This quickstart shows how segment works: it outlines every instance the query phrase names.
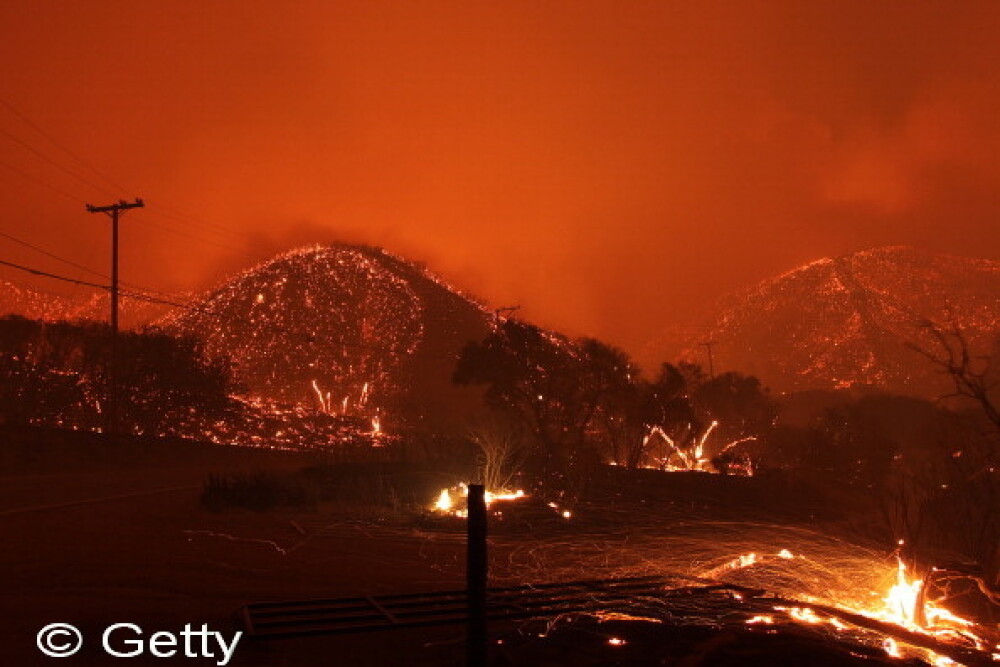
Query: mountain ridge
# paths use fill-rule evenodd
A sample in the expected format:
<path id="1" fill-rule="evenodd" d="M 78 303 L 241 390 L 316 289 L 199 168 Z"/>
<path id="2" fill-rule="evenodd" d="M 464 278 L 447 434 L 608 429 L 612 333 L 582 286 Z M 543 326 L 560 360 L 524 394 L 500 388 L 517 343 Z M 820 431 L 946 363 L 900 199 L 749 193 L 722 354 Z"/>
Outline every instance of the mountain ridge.
<path id="1" fill-rule="evenodd" d="M 832 258 L 821 258 L 772 277 L 722 299 L 719 316 L 698 335 L 699 342 L 711 341 L 717 369 L 733 369 L 757 375 L 778 391 L 872 387 L 904 393 L 934 396 L 948 389 L 946 380 L 913 347 L 934 351 L 937 344 L 927 330 L 928 323 L 942 330 L 961 329 L 978 352 L 990 352 L 1000 319 L 1000 262 L 929 253 L 901 245 L 868 249 Z M 704 364 L 704 352 L 691 342 L 680 358 Z"/>

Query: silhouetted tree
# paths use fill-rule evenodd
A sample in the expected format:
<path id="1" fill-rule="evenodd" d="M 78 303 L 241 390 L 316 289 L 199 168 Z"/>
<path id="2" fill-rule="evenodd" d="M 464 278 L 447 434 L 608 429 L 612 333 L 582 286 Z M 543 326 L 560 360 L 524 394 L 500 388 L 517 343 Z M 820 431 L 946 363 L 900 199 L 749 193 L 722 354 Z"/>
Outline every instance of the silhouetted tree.
<path id="1" fill-rule="evenodd" d="M 459 385 L 484 385 L 486 402 L 493 407 L 510 412 L 525 422 L 534 437 L 535 445 L 528 458 L 528 463 L 534 472 L 568 490 L 577 492 L 598 459 L 596 444 L 589 430 L 596 413 L 606 397 L 624 384 L 633 370 L 624 353 L 593 339 L 572 340 L 513 319 L 501 323 L 481 342 L 470 343 L 461 354 L 452 379 Z"/>
<path id="2" fill-rule="evenodd" d="M 993 362 L 1000 356 L 1000 336 L 994 339 L 992 354 L 976 354 L 963 330 L 956 323 L 947 328 L 925 320 L 921 323 L 935 344 L 929 348 L 914 344 L 910 347 L 951 378 L 955 389 L 952 397 L 963 399 L 975 406 L 988 427 L 980 434 L 968 434 L 951 449 L 961 453 L 943 461 L 954 479 L 946 498 L 938 498 L 929 508 L 933 515 L 946 513 L 961 520 L 949 522 L 951 540 L 963 543 L 967 553 L 977 560 L 983 571 L 982 582 L 985 588 L 1000 589 L 1000 371 Z"/>
<path id="3" fill-rule="evenodd" d="M 12 316 L 0 320 L 0 418 L 8 422 L 42 424 L 94 430 L 102 426 L 107 386 L 106 365 L 110 350 L 110 329 L 106 325 L 94 323 L 43 322 Z M 224 362 L 207 360 L 195 341 L 152 331 L 121 333 L 119 341 L 119 380 L 122 386 L 124 424 L 131 430 L 142 433 L 157 433 L 196 414 L 203 417 L 222 414 L 230 405 L 230 395 L 235 388 L 229 368 Z"/>
<path id="4" fill-rule="evenodd" d="M 737 441 L 757 438 L 772 428 L 778 412 L 777 404 L 769 395 L 758 378 L 734 372 L 727 372 L 701 382 L 690 389 L 691 402 L 694 410 L 702 422 L 718 422 L 713 435 L 715 440 L 723 446 Z"/>
<path id="5" fill-rule="evenodd" d="M 689 467 L 701 467 L 701 462 L 711 460 L 718 471 L 726 472 L 730 466 L 747 461 L 746 448 L 740 446 L 753 441 L 773 428 L 778 408 L 757 378 L 733 372 L 724 373 L 709 379 L 698 365 L 682 363 L 675 367 L 665 364 L 654 386 L 660 413 L 657 425 L 661 428 L 677 461 Z"/>
<path id="6" fill-rule="evenodd" d="M 650 437 L 652 430 L 658 428 L 680 447 L 686 446 L 701 429 L 701 423 L 695 414 L 687 393 L 687 380 L 675 365 L 663 364 L 656 378 L 652 382 L 640 377 L 636 373 L 632 374 L 627 385 L 616 394 L 606 421 L 613 423 L 618 429 L 608 428 L 610 441 L 614 444 L 614 461 L 629 468 L 635 468 L 653 463 L 654 449 L 664 444 L 654 437 Z M 661 451 L 659 460 L 665 459 L 666 453 Z"/>

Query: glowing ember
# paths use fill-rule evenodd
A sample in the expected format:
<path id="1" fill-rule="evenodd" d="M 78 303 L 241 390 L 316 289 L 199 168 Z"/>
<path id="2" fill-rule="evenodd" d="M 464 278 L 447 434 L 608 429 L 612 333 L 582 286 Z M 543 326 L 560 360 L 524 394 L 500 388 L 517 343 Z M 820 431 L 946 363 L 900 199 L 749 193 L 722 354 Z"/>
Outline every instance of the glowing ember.
<path id="1" fill-rule="evenodd" d="M 712 457 L 707 454 L 708 440 L 719 425 L 719 421 L 713 421 L 700 436 L 693 438 L 686 445 L 679 442 L 666 433 L 661 426 L 651 426 L 643 441 L 643 449 L 651 452 L 649 462 L 641 467 L 672 472 L 681 471 L 715 473 L 721 472 L 712 464 Z M 748 457 L 742 461 L 728 464 L 727 469 L 730 474 L 746 476 L 754 476 L 754 464 Z M 745 437 L 725 444 L 717 449 L 716 456 L 724 454 L 745 443 L 755 441 L 756 437 Z M 657 448 L 651 444 L 660 441 L 665 445 L 657 455 Z"/>
<path id="2" fill-rule="evenodd" d="M 828 589 L 822 597 L 790 591 L 785 593 L 831 608 L 835 608 L 898 626 L 908 631 L 927 635 L 943 642 L 958 641 L 959 645 L 971 646 L 980 651 L 987 651 L 989 644 L 977 633 L 979 629 L 970 620 L 960 617 L 941 605 L 941 601 L 928 599 L 922 592 L 925 580 L 908 577 L 906 565 L 897 557 L 896 566 L 889 583 L 887 592 L 883 595 L 865 596 L 862 591 L 844 591 L 842 595 Z M 743 554 L 704 572 L 703 576 L 717 578 L 729 572 L 767 566 L 773 570 L 780 561 L 794 561 L 810 568 L 796 576 L 809 576 L 807 572 L 829 572 L 829 566 L 820 564 L 783 548 L 771 557 L 754 552 Z M 800 606 L 774 606 L 775 610 L 787 616 L 789 620 L 808 625 L 830 625 L 840 633 L 851 627 L 842 620 L 804 604 Z M 937 665 L 958 664 L 927 649 L 904 648 L 897 640 L 887 636 L 882 646 L 892 657 L 907 657 L 907 651 L 914 651 Z M 776 584 L 783 586 L 794 580 L 765 570 L 760 573 Z M 759 613 L 745 622 L 750 625 L 774 623 L 774 616 Z"/>
<path id="3" fill-rule="evenodd" d="M 548 502 L 547 506 L 554 510 L 557 514 L 566 519 L 572 518 L 572 512 L 568 510 L 562 509 L 560 507 L 557 503 L 553 502 Z"/>
<path id="4" fill-rule="evenodd" d="M 815 261 L 769 279 L 733 297 L 710 328 L 698 334 L 698 340 L 728 341 L 719 347 L 715 361 L 731 368 L 755 367 L 757 375 L 769 378 L 772 390 L 825 389 L 873 386 L 910 393 L 920 386 L 936 397 L 945 389 L 933 367 L 913 364 L 908 347 L 915 342 L 925 348 L 930 335 L 915 329 L 901 313 L 919 313 L 922 319 L 952 322 L 968 334 L 975 351 L 990 351 L 1000 314 L 1000 271 L 996 262 L 933 254 L 902 247 L 883 247 Z M 682 355 L 688 361 L 703 362 L 705 350 L 696 344 Z"/>
<path id="5" fill-rule="evenodd" d="M 769 625 L 774 624 L 774 620 L 773 616 L 769 615 L 755 615 L 746 621 L 747 624 L 764 624 Z"/>

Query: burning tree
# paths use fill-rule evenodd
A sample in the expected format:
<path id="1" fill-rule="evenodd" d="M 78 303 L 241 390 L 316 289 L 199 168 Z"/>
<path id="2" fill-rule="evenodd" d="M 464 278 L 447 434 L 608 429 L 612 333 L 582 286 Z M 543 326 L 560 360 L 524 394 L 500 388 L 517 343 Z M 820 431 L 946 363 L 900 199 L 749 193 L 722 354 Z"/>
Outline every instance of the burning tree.
<path id="1" fill-rule="evenodd" d="M 729 372 L 710 379 L 696 365 L 684 364 L 677 366 L 663 364 L 655 380 L 649 381 L 635 374 L 630 376 L 627 385 L 610 394 L 600 414 L 611 448 L 611 460 L 630 468 L 649 466 L 690 470 L 705 470 L 711 463 L 720 473 L 738 465 L 746 453 L 738 451 L 740 445 L 754 440 L 772 427 L 776 412 L 776 405 L 767 395 L 757 378 Z"/>
<path id="2" fill-rule="evenodd" d="M 721 443 L 711 448 L 722 471 L 735 463 L 734 447 L 751 440 L 772 426 L 776 408 L 756 378 L 729 372 L 707 380 L 698 367 L 663 365 L 654 381 L 645 380 L 626 353 L 594 339 L 570 340 L 518 321 L 508 320 L 497 326 L 484 341 L 466 346 L 454 374 L 455 383 L 486 385 L 486 402 L 515 416 L 526 424 L 536 444 L 527 462 L 546 477 L 577 478 L 600 458 L 631 468 L 652 465 L 666 467 L 673 458 L 689 462 L 688 469 L 701 469 L 710 462 L 706 450 L 709 435 Z"/>
<path id="3" fill-rule="evenodd" d="M 631 469 L 643 466 L 647 461 L 653 447 L 653 440 L 650 436 L 651 429 L 681 427 L 696 420 L 685 393 L 686 386 L 683 378 L 675 367 L 664 363 L 655 381 L 647 381 L 634 369 L 606 395 L 597 414 L 599 425 L 606 438 L 610 460 L 615 463 Z"/>

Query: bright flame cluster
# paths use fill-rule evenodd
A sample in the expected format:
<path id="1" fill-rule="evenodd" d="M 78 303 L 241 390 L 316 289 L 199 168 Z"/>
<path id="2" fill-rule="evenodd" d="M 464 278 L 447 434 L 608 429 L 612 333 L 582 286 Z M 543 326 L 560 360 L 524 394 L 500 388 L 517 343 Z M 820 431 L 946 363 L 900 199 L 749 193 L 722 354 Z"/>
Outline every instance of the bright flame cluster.
<path id="1" fill-rule="evenodd" d="M 467 519 L 468 513 L 467 508 L 461 505 L 466 505 L 469 491 L 467 485 L 463 483 L 455 487 L 442 489 L 431 509 L 437 512 Z M 485 490 L 485 503 L 488 509 L 493 503 L 500 502 L 518 500 L 528 495 L 522 490 Z M 460 504 L 452 495 L 465 498 L 465 502 Z"/>
<path id="2" fill-rule="evenodd" d="M 643 451 L 650 452 L 649 458 L 650 462 L 641 467 L 672 472 L 688 471 L 714 473 L 718 473 L 706 451 L 708 440 L 719 425 L 719 421 L 712 421 L 710 425 L 687 445 L 683 445 L 667 434 L 661 426 L 652 426 L 644 437 L 643 444 Z M 729 472 L 745 476 L 754 476 L 753 462 L 748 459 L 743 463 L 734 463 L 729 465 Z M 718 455 L 723 454 L 742 444 L 756 440 L 754 437 L 746 437 L 727 443 L 719 448 Z M 666 445 L 657 456 L 653 446 L 658 441 Z"/>
<path id="3" fill-rule="evenodd" d="M 988 650 L 989 644 L 975 633 L 975 623 L 953 613 L 938 602 L 921 597 L 920 593 L 925 583 L 922 579 L 909 577 L 904 562 L 898 558 L 891 585 L 881 598 L 876 595 L 872 604 L 863 604 L 860 599 L 820 599 L 803 596 L 807 602 L 814 602 L 896 625 L 909 631 L 926 634 L 945 641 L 961 636 L 982 651 Z M 809 560 L 801 555 L 795 555 L 786 548 L 772 554 L 749 553 L 740 555 L 703 573 L 706 578 L 720 578 L 728 571 L 744 569 L 784 560 Z M 818 611 L 805 604 L 801 606 L 774 606 L 775 610 L 795 622 L 812 625 L 826 624 L 838 631 L 846 631 L 849 626 L 840 619 Z M 775 623 L 774 615 L 759 613 L 746 621 L 748 625 L 769 625 Z M 898 642 L 891 638 L 886 638 L 883 647 L 889 655 L 900 658 L 904 655 Z M 956 664 L 950 659 L 926 650 L 926 656 L 937 665 Z"/>

